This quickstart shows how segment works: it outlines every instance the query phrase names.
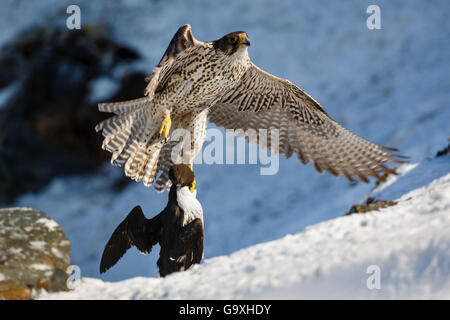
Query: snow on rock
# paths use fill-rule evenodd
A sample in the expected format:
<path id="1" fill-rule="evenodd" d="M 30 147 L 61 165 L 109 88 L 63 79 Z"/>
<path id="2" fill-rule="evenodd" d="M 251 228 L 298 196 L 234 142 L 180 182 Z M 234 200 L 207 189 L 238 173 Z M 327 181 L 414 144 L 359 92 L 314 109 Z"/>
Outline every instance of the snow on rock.
<path id="1" fill-rule="evenodd" d="M 67 275 L 65 271 L 70 262 L 70 243 L 65 236 L 62 229 L 44 213 L 30 208 L 9 208 L 0 210 L 0 299 L 29 299 L 34 297 L 39 290 L 55 291 L 67 290 L 66 283 Z"/>
<path id="2" fill-rule="evenodd" d="M 43 224 L 49 231 L 53 231 L 60 226 L 53 220 L 46 218 L 41 218 L 36 221 L 36 223 Z"/>
<path id="3" fill-rule="evenodd" d="M 263 243 L 240 250 L 230 255 L 212 258 L 188 271 L 176 273 L 165 278 L 149 278 L 139 277 L 117 282 L 105 282 L 99 279 L 83 278 L 77 289 L 70 292 L 41 295 L 42 299 L 227 299 L 254 298 L 258 299 L 337 298 L 441 298 L 450 299 L 450 189 L 450 158 L 446 156 L 424 161 L 400 177 L 380 194 L 375 189 L 371 196 L 389 197 L 394 194 L 397 205 L 364 214 L 341 217 L 308 227 L 303 231 L 274 241 Z M 369 289 L 368 282 L 372 283 L 369 278 L 375 275 L 374 270 L 378 270 L 380 288 Z"/>

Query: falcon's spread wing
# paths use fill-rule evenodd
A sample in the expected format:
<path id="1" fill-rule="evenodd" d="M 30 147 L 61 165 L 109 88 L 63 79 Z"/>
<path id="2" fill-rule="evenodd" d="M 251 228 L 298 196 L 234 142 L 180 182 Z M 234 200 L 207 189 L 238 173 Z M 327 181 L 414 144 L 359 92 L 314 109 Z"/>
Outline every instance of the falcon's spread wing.
<path id="1" fill-rule="evenodd" d="M 136 246 L 138 250 L 144 253 L 149 253 L 154 245 L 160 241 L 161 228 L 160 215 L 158 215 L 151 219 L 146 219 L 140 206 L 136 206 L 128 215 L 125 219 L 115 230 L 105 247 L 100 264 L 100 273 L 104 272 L 117 263 L 117 262 L 131 246 Z"/>
<path id="2" fill-rule="evenodd" d="M 113 113 L 117 115 L 100 123 L 95 127 L 96 131 L 102 131 L 104 138 L 102 148 L 112 153 L 111 163 L 120 166 L 124 166 L 125 174 L 136 181 L 143 181 L 146 186 L 152 184 L 158 171 L 157 166 L 161 149 L 164 144 L 159 138 L 159 131 L 164 115 L 151 113 L 155 111 L 153 99 L 156 92 L 162 91 L 173 74 L 183 67 L 182 59 L 186 56 L 185 50 L 190 50 L 199 43 L 193 36 L 189 25 L 184 25 L 176 32 L 160 62 L 154 69 L 152 74 L 147 78 L 149 82 L 145 91 L 146 97 L 128 101 L 99 104 L 99 111 Z"/>
<path id="3" fill-rule="evenodd" d="M 238 85 L 223 96 L 220 101 L 212 106 L 209 115 L 209 120 L 217 125 L 230 129 L 241 129 L 245 131 L 249 129 L 267 129 L 274 128 L 279 129 L 279 152 L 283 154 L 288 158 L 295 152 L 302 163 L 313 162 L 317 171 L 327 170 L 334 175 L 342 174 L 349 180 L 353 182 L 355 177 L 368 183 L 366 176 L 378 177 L 377 172 L 394 172 L 381 164 L 385 162 L 402 162 L 394 157 L 404 158 L 387 152 L 396 150 L 374 144 L 350 132 L 331 119 L 319 104 L 310 96 L 288 80 L 278 78 L 260 69 L 252 64 Z M 268 149 L 271 144 L 269 134 Z"/>
<path id="4" fill-rule="evenodd" d="M 145 89 L 145 93 L 149 98 L 153 98 L 155 92 L 162 91 L 170 76 L 178 69 L 177 62 L 177 58 L 179 54 L 188 48 L 195 46 L 198 41 L 193 37 L 190 25 L 183 25 L 178 30 L 173 37 L 170 43 L 158 65 L 154 69 L 152 74 L 146 79 L 149 83 Z"/>
<path id="5" fill-rule="evenodd" d="M 170 77 L 179 67 L 177 63 L 177 57 L 185 50 L 196 45 L 199 42 L 193 37 L 190 25 L 183 25 L 178 30 L 173 37 L 169 45 L 159 63 L 153 70 L 152 74 L 146 78 L 148 84 L 145 90 L 145 94 L 147 97 L 121 102 L 99 103 L 99 111 L 114 113 L 119 115 L 128 113 L 129 112 L 145 105 L 153 99 L 154 93 L 162 90 Z M 97 131 L 105 127 L 104 121 L 95 127 Z M 106 120 L 106 121 L 115 119 L 111 118 Z"/>

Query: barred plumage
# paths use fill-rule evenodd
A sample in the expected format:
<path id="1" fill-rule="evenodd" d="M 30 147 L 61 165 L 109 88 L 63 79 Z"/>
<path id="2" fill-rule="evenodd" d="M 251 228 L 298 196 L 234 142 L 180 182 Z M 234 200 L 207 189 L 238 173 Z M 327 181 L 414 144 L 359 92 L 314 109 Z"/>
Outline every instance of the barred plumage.
<path id="1" fill-rule="evenodd" d="M 279 152 L 289 158 L 295 152 L 299 161 L 305 164 L 311 161 L 318 172 L 327 171 L 334 175 L 342 175 L 352 182 L 356 178 L 367 182 L 367 176 L 377 177 L 378 172 L 394 172 L 382 164 L 386 162 L 403 162 L 401 157 L 390 152 L 395 150 L 374 144 L 350 132 L 331 119 L 317 101 L 288 80 L 278 78 L 256 67 L 249 59 L 247 49 L 250 43 L 245 32 L 234 32 L 212 42 L 202 42 L 194 39 L 189 25 L 184 25 L 175 34 L 161 60 L 147 79 L 149 83 L 145 91 L 145 97 L 128 101 L 99 104 L 99 111 L 117 114 L 96 126 L 97 131 L 102 131 L 105 138 L 102 147 L 112 153 L 111 163 L 123 166 L 127 176 L 148 186 L 153 183 L 157 174 L 161 173 L 155 184 L 156 191 L 161 191 L 169 187 L 168 170 L 176 162 L 192 163 L 204 142 L 207 118 L 216 125 L 231 129 L 279 129 Z M 159 135 L 161 124 L 168 116 L 172 121 L 171 133 L 165 139 Z M 175 149 L 181 141 L 190 142 L 191 153 Z M 176 134 L 177 129 L 185 129 L 192 141 L 187 141 L 185 136 Z M 269 133 L 266 147 L 271 148 L 272 138 Z"/>

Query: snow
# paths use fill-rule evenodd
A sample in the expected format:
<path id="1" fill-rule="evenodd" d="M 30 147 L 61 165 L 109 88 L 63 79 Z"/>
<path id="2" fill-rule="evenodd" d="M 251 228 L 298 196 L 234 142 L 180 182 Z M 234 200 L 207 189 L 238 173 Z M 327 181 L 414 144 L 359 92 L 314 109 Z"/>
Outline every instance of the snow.
<path id="1" fill-rule="evenodd" d="M 450 214 L 450 162 L 448 156 L 437 159 L 426 161 L 404 175 L 384 191 L 384 195 L 393 194 L 402 188 L 405 193 L 397 198 L 397 205 L 368 213 L 341 217 L 307 227 L 304 231 L 277 240 L 248 247 L 230 255 L 207 259 L 191 270 L 174 274 L 162 279 L 138 277 L 118 282 L 104 282 L 98 279 L 83 278 L 77 289 L 67 293 L 45 294 L 39 298 L 46 299 L 272 299 L 325 298 L 354 299 L 370 298 L 375 299 L 417 299 L 427 298 L 450 299 Z M 367 283 L 372 265 L 380 271 L 380 289 L 369 289 Z"/>
<path id="2" fill-rule="evenodd" d="M 9 252 L 15 255 L 18 255 L 22 253 L 23 249 L 24 248 L 17 248 L 11 247 L 10 249 L 9 247 Z"/>
<path id="3" fill-rule="evenodd" d="M 420 1 L 376 1 L 381 8 L 382 30 L 366 29 L 366 10 L 372 1 L 279 1 L 275 7 L 271 1 L 176 1 L 172 2 L 122 1 L 106 1 L 79 1 L 83 24 L 107 23 L 114 38 L 136 49 L 144 57 L 132 67 L 149 73 L 158 62 L 173 34 L 181 24 L 190 23 L 197 39 L 204 40 L 214 39 L 234 30 L 246 30 L 251 40 L 250 57 L 259 67 L 299 85 L 319 101 L 333 118 L 350 130 L 378 144 L 400 148 L 401 154 L 411 156 L 411 164 L 399 167 L 400 177 L 390 177 L 386 183 L 373 191 L 377 198 L 385 200 L 402 199 L 397 206 L 361 216 L 340 217 L 354 204 L 360 202 L 374 186 L 361 183 L 350 185 L 345 179 L 317 173 L 311 165 L 303 166 L 295 159 L 280 159 L 279 172 L 272 176 L 260 176 L 260 165 L 195 165 L 199 201 L 204 209 L 205 229 L 205 262 L 194 270 L 162 279 L 155 278 L 158 247 L 145 257 L 132 248 L 107 274 L 99 275 L 98 268 L 103 247 L 114 229 L 135 205 L 141 205 L 148 219 L 158 213 L 167 202 L 167 192 L 161 195 L 141 184 L 133 183 L 118 192 L 112 186 L 123 173 L 121 169 L 107 164 L 95 174 L 56 178 L 40 193 L 23 195 L 15 205 L 32 207 L 44 211 L 61 226 L 72 243 L 72 264 L 80 266 L 83 279 L 81 287 L 66 297 L 88 299 L 105 289 L 105 298 L 169 298 L 187 296 L 191 292 L 193 297 L 264 297 L 265 287 L 269 296 L 304 297 L 338 295 L 344 297 L 441 297 L 448 293 L 448 238 L 441 231 L 447 228 L 448 202 L 448 157 L 423 162 L 445 146 L 449 137 L 450 65 L 450 2 L 443 0 L 427 5 Z M 11 39 L 23 28 L 50 21 L 65 26 L 65 9 L 71 2 L 58 0 L 20 2 L 2 1 L 0 45 Z M 380 265 L 382 290 L 368 291 L 364 284 L 368 276 L 366 269 L 371 264 Z M 92 82 L 92 97 L 99 97 L 112 88 L 107 78 Z M 419 205 L 416 196 L 428 205 Z M 191 286 L 197 281 L 198 292 Z"/>
<path id="4" fill-rule="evenodd" d="M 52 254 L 61 259 L 64 259 L 65 257 L 65 255 L 58 249 L 53 247 L 52 249 L 51 247 L 51 250 Z"/>
<path id="5" fill-rule="evenodd" d="M 49 270 L 53 269 L 53 267 L 46 264 L 39 263 L 35 263 L 35 264 L 30 265 L 30 268 L 34 268 L 33 269 L 42 271 Z"/>
<path id="6" fill-rule="evenodd" d="M 30 241 L 30 246 L 36 249 L 40 250 L 44 250 L 47 244 L 45 241 L 42 241 L 38 240 L 36 241 Z"/>
<path id="7" fill-rule="evenodd" d="M 7 207 L 9 208 L 4 208 L 0 209 L 0 211 L 25 211 L 34 210 L 30 207 Z"/>
<path id="8" fill-rule="evenodd" d="M 46 226 L 49 231 L 54 231 L 59 225 L 54 221 L 50 219 L 46 218 L 41 218 L 37 220 L 36 223 L 43 224 Z"/>

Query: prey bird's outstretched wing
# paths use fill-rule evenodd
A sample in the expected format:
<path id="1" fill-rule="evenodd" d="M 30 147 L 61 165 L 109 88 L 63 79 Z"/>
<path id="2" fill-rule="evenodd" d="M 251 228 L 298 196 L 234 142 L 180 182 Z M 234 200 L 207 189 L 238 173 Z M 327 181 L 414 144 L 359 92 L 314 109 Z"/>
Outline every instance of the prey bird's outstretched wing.
<path id="1" fill-rule="evenodd" d="M 368 183 L 367 176 L 378 177 L 378 172 L 395 173 L 382 164 L 386 162 L 405 162 L 395 158 L 406 158 L 392 153 L 395 149 L 380 146 L 370 142 L 348 131 L 328 116 L 324 109 L 309 95 L 290 81 L 276 77 L 264 71 L 252 64 L 238 85 L 224 95 L 221 100 L 210 107 L 209 120 L 219 126 L 223 126 L 228 129 L 241 129 L 245 132 L 248 129 L 279 129 L 279 152 L 289 158 L 293 152 L 297 153 L 298 160 L 305 164 L 313 162 L 315 169 L 320 172 L 326 170 L 335 175 L 343 174 L 351 182 L 356 178 Z M 267 147 L 271 148 L 272 140 L 269 130 L 268 135 Z"/>
<path id="2" fill-rule="evenodd" d="M 161 227 L 160 214 L 151 219 L 146 219 L 140 206 L 136 206 L 128 215 L 122 223 L 116 228 L 104 249 L 100 265 L 100 273 L 104 272 L 117 263 L 120 259 L 131 246 L 135 246 L 140 251 L 144 253 L 149 253 L 154 245 L 160 241 L 161 233 Z"/>

